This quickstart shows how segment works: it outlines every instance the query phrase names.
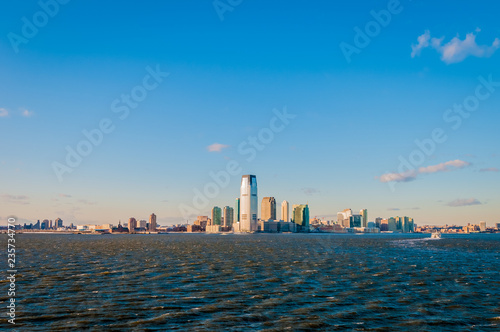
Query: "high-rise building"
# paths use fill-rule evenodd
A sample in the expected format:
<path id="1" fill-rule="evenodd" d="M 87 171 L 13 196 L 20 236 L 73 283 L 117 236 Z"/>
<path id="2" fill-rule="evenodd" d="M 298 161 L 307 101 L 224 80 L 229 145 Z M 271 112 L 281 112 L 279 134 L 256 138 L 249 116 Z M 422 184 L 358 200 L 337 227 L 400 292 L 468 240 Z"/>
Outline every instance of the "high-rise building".
<path id="1" fill-rule="evenodd" d="M 350 219 L 350 228 L 359 227 L 363 227 L 362 224 L 362 216 L 360 215 L 351 215 L 349 221 Z"/>
<path id="2" fill-rule="evenodd" d="M 211 216 L 211 225 L 216 225 L 220 226 L 222 225 L 222 221 L 221 208 L 220 208 L 216 206 L 214 207 L 213 207 Z"/>
<path id="3" fill-rule="evenodd" d="M 254 175 L 243 175 L 242 177 L 240 191 L 240 232 L 252 232 L 257 231 L 258 227 L 257 221 L 258 207 L 257 185 L 256 176 Z"/>
<path id="4" fill-rule="evenodd" d="M 342 225 L 343 227 L 347 228 L 351 227 L 350 222 L 350 218 L 352 215 L 352 210 L 350 209 L 344 209 L 343 211 L 338 213 L 337 216 L 337 220 L 338 224 Z"/>
<path id="5" fill-rule="evenodd" d="M 375 220 L 375 227 L 380 228 L 381 228 L 381 223 L 383 219 L 384 218 L 377 217 Z"/>
<path id="6" fill-rule="evenodd" d="M 156 215 L 153 213 L 152 213 L 149 218 L 149 231 L 151 232 L 155 232 L 157 227 L 156 219 Z"/>
<path id="7" fill-rule="evenodd" d="M 134 218 L 133 217 L 129 218 L 128 226 L 129 232 L 130 233 L 136 232 L 135 231 L 136 226 L 137 228 L 137 220 Z"/>
<path id="8" fill-rule="evenodd" d="M 59 228 L 63 227 L 63 220 L 61 218 L 57 218 L 55 221 L 55 227 L 56 229 Z"/>
<path id="9" fill-rule="evenodd" d="M 270 220 L 276 220 L 276 202 L 274 197 L 265 197 L 262 199 L 261 208 L 261 220 L 267 221 Z"/>
<path id="10" fill-rule="evenodd" d="M 234 210 L 232 207 L 226 206 L 223 211 L 224 218 L 223 219 L 224 221 L 223 226 L 226 227 L 231 227 L 233 223 L 234 219 Z"/>
<path id="11" fill-rule="evenodd" d="M 294 205 L 293 214 L 293 222 L 298 226 L 300 226 L 300 231 L 303 232 L 309 232 L 309 209 L 308 204 L 304 204 L 302 205 Z"/>
<path id="12" fill-rule="evenodd" d="M 142 228 L 144 231 L 147 227 L 147 223 L 148 224 L 146 220 L 139 220 L 137 223 L 137 227 L 140 228 Z"/>
<path id="13" fill-rule="evenodd" d="M 49 229 L 49 220 L 45 219 L 45 221 L 44 219 L 41 225 L 41 229 L 43 230 L 45 230 Z"/>
<path id="14" fill-rule="evenodd" d="M 479 226 L 480 224 L 480 230 L 481 232 L 485 232 L 486 230 L 486 222 L 484 221 L 480 221 Z"/>
<path id="15" fill-rule="evenodd" d="M 390 218 L 389 218 L 387 223 L 388 225 L 388 231 L 396 232 L 398 230 L 396 220 L 397 219 L 392 217 Z"/>
<path id="16" fill-rule="evenodd" d="M 235 210 L 236 222 L 240 222 L 240 198 L 236 198 Z"/>
<path id="17" fill-rule="evenodd" d="M 281 205 L 281 219 L 286 222 L 290 221 L 289 210 L 289 202 L 288 202 L 285 200 L 284 200 Z"/>
<path id="18" fill-rule="evenodd" d="M 368 222 L 367 209 L 362 209 L 361 211 L 360 209 L 360 213 L 362 220 L 362 226 L 360 227 L 368 227 Z"/>

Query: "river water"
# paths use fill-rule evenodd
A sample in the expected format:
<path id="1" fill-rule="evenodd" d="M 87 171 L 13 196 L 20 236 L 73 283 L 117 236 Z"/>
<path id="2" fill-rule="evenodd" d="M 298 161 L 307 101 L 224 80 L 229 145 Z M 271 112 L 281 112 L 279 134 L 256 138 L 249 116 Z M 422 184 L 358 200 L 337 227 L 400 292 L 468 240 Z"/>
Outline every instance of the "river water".
<path id="1" fill-rule="evenodd" d="M 440 240 L 429 239 L 430 234 L 398 235 L 385 234 L 373 235 L 278 234 L 231 235 L 179 234 L 153 235 L 82 235 L 18 234 L 16 238 L 17 270 L 17 311 L 16 328 L 20 331 L 54 331 L 77 330 L 112 331 L 308 331 L 312 330 L 411 331 L 500 331 L 500 234 L 446 235 Z M 0 299 L 5 309 L 8 283 L 4 280 Z M 4 249 L 1 259 L 5 272 L 7 257 Z M 2 318 L 1 327 L 7 327 L 6 320 Z M 2 243 L 7 243 L 6 236 L 1 236 Z"/>

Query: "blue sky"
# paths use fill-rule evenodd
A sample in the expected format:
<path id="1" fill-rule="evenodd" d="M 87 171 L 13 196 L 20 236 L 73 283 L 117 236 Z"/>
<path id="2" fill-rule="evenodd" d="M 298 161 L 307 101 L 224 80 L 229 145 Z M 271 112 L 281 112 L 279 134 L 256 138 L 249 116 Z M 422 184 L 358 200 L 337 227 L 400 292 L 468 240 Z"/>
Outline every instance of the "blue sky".
<path id="1" fill-rule="evenodd" d="M 490 225 L 500 221 L 498 184 L 500 173 L 499 124 L 500 88 L 480 88 L 482 93 L 489 93 L 457 128 L 443 118 L 448 109 L 474 95 L 482 78 L 500 82 L 498 40 L 500 33 L 497 15 L 500 6 L 492 0 L 476 4 L 466 1 L 359 1 L 337 3 L 320 1 L 218 1 L 219 14 L 212 1 L 123 2 L 116 4 L 73 0 L 59 6 L 54 16 L 44 15 L 38 1 L 12 2 L 0 5 L 0 216 L 16 215 L 20 220 L 55 219 L 60 216 L 66 223 L 115 223 L 133 216 L 144 220 L 153 211 L 162 225 L 183 221 L 182 206 L 193 206 L 194 193 L 213 181 L 209 173 L 223 171 L 232 160 L 242 169 L 196 212 L 207 216 L 212 206 L 232 205 L 239 194 L 240 174 L 257 174 L 260 198 L 270 195 L 293 204 L 309 203 L 312 215 L 329 218 L 345 208 L 368 209 L 370 219 L 400 215 L 414 216 L 417 224 L 466 224 L 485 220 Z M 54 161 L 65 166 L 66 146 L 74 149 L 86 139 L 82 131 L 98 128 L 101 119 L 109 119 L 114 127 L 71 173 L 63 173 L 61 182 L 54 170 Z M 295 116 L 249 163 L 237 147 L 267 128 L 276 111 L 285 110 Z M 140 88 L 149 69 L 170 73 L 122 120 L 110 105 L 117 99 Z M 364 31 L 375 22 L 372 13 L 396 7 L 389 20 L 347 61 L 340 45 L 355 46 L 355 26 Z M 435 128 L 448 137 L 411 170 L 400 171 L 400 156 L 407 159 L 419 149 L 414 141 L 429 139 Z M 23 35 L 24 24 L 39 19 L 35 36 Z"/>

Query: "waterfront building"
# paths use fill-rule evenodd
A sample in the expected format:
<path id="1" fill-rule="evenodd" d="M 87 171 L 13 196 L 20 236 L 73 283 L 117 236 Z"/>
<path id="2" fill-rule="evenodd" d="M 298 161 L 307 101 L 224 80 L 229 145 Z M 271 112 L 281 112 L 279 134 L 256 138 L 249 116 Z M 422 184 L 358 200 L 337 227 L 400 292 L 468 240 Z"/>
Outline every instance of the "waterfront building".
<path id="1" fill-rule="evenodd" d="M 293 223 L 295 223 L 298 227 L 299 225 L 299 232 L 309 232 L 309 209 L 308 204 L 303 204 L 301 205 L 294 205 L 293 214 Z"/>
<path id="2" fill-rule="evenodd" d="M 236 222 L 240 223 L 240 198 L 236 198 L 235 210 L 234 213 L 235 211 Z"/>
<path id="3" fill-rule="evenodd" d="M 149 231 L 151 232 L 155 232 L 157 227 L 156 216 L 154 213 L 152 213 L 149 218 Z"/>
<path id="4" fill-rule="evenodd" d="M 137 223 L 137 227 L 142 229 L 145 230 L 147 226 L 147 221 L 145 220 L 139 220 Z"/>
<path id="5" fill-rule="evenodd" d="M 362 209 L 361 211 L 360 209 L 360 213 L 362 220 L 361 218 L 362 223 L 362 227 L 368 227 L 368 220 L 367 209 Z"/>
<path id="6" fill-rule="evenodd" d="M 130 219 L 129 217 L 128 225 L 129 233 L 133 233 L 135 232 L 135 228 L 137 228 L 137 220 L 135 218 L 131 217 Z"/>
<path id="7" fill-rule="evenodd" d="M 214 207 L 213 207 L 211 215 L 212 216 L 211 221 L 211 225 L 216 225 L 220 226 L 222 225 L 222 221 L 221 208 L 220 208 L 216 206 Z"/>
<path id="8" fill-rule="evenodd" d="M 57 218 L 55 221 L 55 228 L 62 228 L 63 226 L 63 220 L 61 218 Z"/>
<path id="9" fill-rule="evenodd" d="M 284 200 L 281 205 L 281 219 L 286 222 L 288 222 L 290 221 L 289 210 L 289 202 L 285 200 Z"/>
<path id="10" fill-rule="evenodd" d="M 349 220 L 350 222 L 350 228 L 358 228 L 363 227 L 362 224 L 362 216 L 360 215 L 351 215 Z"/>
<path id="11" fill-rule="evenodd" d="M 48 230 L 49 228 L 49 220 L 46 219 L 44 220 L 43 221 L 40 228 L 42 230 Z"/>
<path id="12" fill-rule="evenodd" d="M 226 206 L 225 208 L 224 206 L 223 216 L 224 214 L 223 222 L 223 226 L 226 227 L 231 227 L 233 223 L 234 215 L 234 210 L 232 207 Z"/>
<path id="13" fill-rule="evenodd" d="M 389 218 L 387 223 L 388 225 L 388 231 L 397 232 L 398 230 L 395 217 L 394 219 L 393 217 Z"/>
<path id="14" fill-rule="evenodd" d="M 481 232 L 485 232 L 486 230 L 486 222 L 484 221 L 480 221 L 479 226 Z"/>
<path id="15" fill-rule="evenodd" d="M 345 228 L 347 228 L 351 227 L 350 224 L 350 219 L 352 215 L 352 210 L 350 209 L 344 209 L 343 211 L 338 213 L 337 216 L 337 222 Z"/>
<path id="16" fill-rule="evenodd" d="M 381 223 L 383 219 L 384 218 L 377 217 L 375 220 L 375 227 L 380 228 L 381 228 Z"/>
<path id="17" fill-rule="evenodd" d="M 262 199 L 261 208 L 261 220 L 266 220 L 264 221 L 271 220 L 275 220 L 276 218 L 276 202 L 274 197 L 265 197 Z"/>
<path id="18" fill-rule="evenodd" d="M 257 183 L 255 175 L 243 175 L 242 177 L 240 191 L 240 220 L 239 231 L 244 232 L 250 232 L 257 231 L 258 227 L 257 220 L 258 206 Z"/>

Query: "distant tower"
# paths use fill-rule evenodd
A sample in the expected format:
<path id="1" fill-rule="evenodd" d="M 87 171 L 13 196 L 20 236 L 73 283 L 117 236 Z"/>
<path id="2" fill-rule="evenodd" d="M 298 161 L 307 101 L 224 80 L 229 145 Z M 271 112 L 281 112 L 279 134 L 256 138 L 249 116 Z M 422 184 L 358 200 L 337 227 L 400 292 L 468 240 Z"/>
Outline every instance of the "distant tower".
<path id="1" fill-rule="evenodd" d="M 216 206 L 212 208 L 212 214 L 211 218 L 212 220 L 211 225 L 217 225 L 221 226 L 222 222 L 221 221 L 222 216 L 221 215 L 221 208 L 220 208 Z"/>
<path id="2" fill-rule="evenodd" d="M 55 227 L 56 229 L 59 228 L 63 227 L 63 220 L 61 218 L 57 218 L 55 221 Z"/>
<path id="3" fill-rule="evenodd" d="M 250 232 L 257 231 L 258 224 L 257 223 L 258 205 L 257 186 L 256 175 L 243 175 L 241 180 L 240 197 L 240 232 Z"/>
<path id="4" fill-rule="evenodd" d="M 129 219 L 128 225 L 129 233 L 133 233 L 134 232 L 136 227 L 137 227 L 137 220 L 133 217 Z"/>
<path id="5" fill-rule="evenodd" d="M 150 216 L 149 221 L 149 231 L 154 232 L 156 231 L 157 224 L 156 223 L 156 216 L 153 212 Z"/>
<path id="6" fill-rule="evenodd" d="M 485 232 L 486 230 L 486 222 L 484 221 L 480 221 L 480 230 L 481 232 Z"/>
<path id="7" fill-rule="evenodd" d="M 276 220 L 276 202 L 274 197 L 265 197 L 262 199 L 261 208 L 261 220 L 267 221 L 268 220 Z"/>
<path id="8" fill-rule="evenodd" d="M 234 215 L 234 210 L 232 207 L 226 206 L 223 211 L 224 219 L 224 227 L 231 227 L 233 223 Z"/>
<path id="9" fill-rule="evenodd" d="M 239 222 L 240 220 L 240 198 L 236 198 L 235 210 L 236 222 Z"/>
<path id="10" fill-rule="evenodd" d="M 369 227 L 367 226 L 368 224 L 367 209 L 364 209 L 360 210 L 360 213 L 362 220 L 361 226 L 364 227 Z"/>
<path id="11" fill-rule="evenodd" d="M 281 219 L 286 222 L 290 221 L 289 212 L 289 203 L 285 200 L 284 200 L 281 205 Z"/>
<path id="12" fill-rule="evenodd" d="M 294 205 L 293 214 L 293 222 L 299 226 L 301 227 L 300 230 L 302 232 L 309 232 L 309 209 L 308 204 L 303 204 L 301 205 Z"/>

